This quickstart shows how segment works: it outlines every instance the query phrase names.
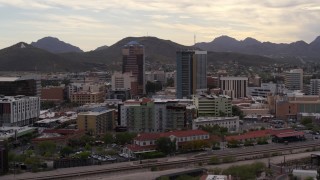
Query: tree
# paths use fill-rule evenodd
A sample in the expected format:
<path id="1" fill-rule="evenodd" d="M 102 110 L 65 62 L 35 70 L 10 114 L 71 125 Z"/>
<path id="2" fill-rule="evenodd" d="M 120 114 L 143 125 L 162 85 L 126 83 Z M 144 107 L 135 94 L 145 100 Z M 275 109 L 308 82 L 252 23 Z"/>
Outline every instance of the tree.
<path id="1" fill-rule="evenodd" d="M 130 144 L 132 141 L 136 136 L 136 134 L 134 133 L 124 132 L 120 132 L 116 134 L 115 139 L 116 144 L 124 145 L 125 144 Z"/>
<path id="2" fill-rule="evenodd" d="M 316 179 L 319 180 L 320 180 L 320 167 L 319 168 L 318 166 L 317 173 Z"/>
<path id="3" fill-rule="evenodd" d="M 244 117 L 243 111 L 237 106 L 235 105 L 233 106 L 232 107 L 232 115 L 235 116 L 239 116 L 240 119 L 243 119 Z"/>
<path id="4" fill-rule="evenodd" d="M 185 143 L 182 147 L 183 150 L 197 150 L 207 148 L 211 147 L 210 146 L 208 142 L 204 140 L 195 140 L 193 141 L 189 141 Z"/>
<path id="5" fill-rule="evenodd" d="M 216 156 L 212 156 L 209 161 L 209 164 L 215 165 L 213 164 L 219 164 L 220 163 L 220 159 Z"/>
<path id="6" fill-rule="evenodd" d="M 155 81 L 153 82 L 147 81 L 146 86 L 146 92 L 147 94 L 151 93 L 155 93 L 156 92 L 162 90 L 162 85 L 160 81 Z"/>
<path id="7" fill-rule="evenodd" d="M 106 144 L 110 144 L 114 142 L 113 135 L 110 133 L 106 133 L 103 138 L 103 140 L 105 143 Z"/>
<path id="8" fill-rule="evenodd" d="M 60 151 L 60 155 L 65 156 L 66 156 L 70 155 L 73 151 L 73 150 L 70 146 L 67 146 L 63 147 Z"/>
<path id="9" fill-rule="evenodd" d="M 228 147 L 233 148 L 239 147 L 239 141 L 238 141 L 234 139 L 233 139 L 229 141 L 228 142 Z"/>
<path id="10" fill-rule="evenodd" d="M 91 145 L 87 143 L 84 148 L 85 148 L 86 151 L 91 151 L 92 149 Z"/>
<path id="11" fill-rule="evenodd" d="M 266 169 L 266 167 L 264 163 L 259 162 L 255 162 L 255 163 L 247 165 L 236 166 L 232 166 L 224 170 L 222 174 L 226 174 L 230 175 L 236 179 L 245 180 L 252 179 L 256 179 L 257 176 Z"/>
<path id="12" fill-rule="evenodd" d="M 312 119 L 309 117 L 304 117 L 301 122 L 302 125 L 306 126 L 308 124 L 312 124 Z"/>
<path id="13" fill-rule="evenodd" d="M 174 79 L 172 78 L 167 78 L 167 81 L 166 86 L 169 87 L 174 87 Z"/>
<path id="14" fill-rule="evenodd" d="M 176 146 L 175 141 L 172 142 L 170 138 L 166 137 L 162 137 L 157 140 L 156 141 L 156 147 L 157 145 L 156 149 L 159 151 L 164 153 L 165 154 L 170 154 L 174 152 L 175 152 L 176 148 Z"/>
<path id="15" fill-rule="evenodd" d="M 40 155 L 44 155 L 45 153 L 49 153 L 53 154 L 55 152 L 56 148 L 56 144 L 51 141 L 43 141 L 45 142 L 40 142 L 38 145 L 38 150 Z"/>
<path id="16" fill-rule="evenodd" d="M 76 157 L 80 158 L 81 159 L 88 159 L 88 157 L 89 157 L 91 153 L 87 151 L 82 151 L 84 152 L 81 152 L 77 154 L 76 153 Z"/>

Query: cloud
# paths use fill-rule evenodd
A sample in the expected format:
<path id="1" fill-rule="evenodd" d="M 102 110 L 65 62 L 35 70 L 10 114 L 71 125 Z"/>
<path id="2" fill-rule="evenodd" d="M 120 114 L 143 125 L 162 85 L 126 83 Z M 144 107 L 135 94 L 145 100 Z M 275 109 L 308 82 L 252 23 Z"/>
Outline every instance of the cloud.
<path id="1" fill-rule="evenodd" d="M 318 29 L 320 29 L 320 15 L 319 17 L 320 4 L 319 0 L 265 0 L 261 1 L 253 0 L 201 0 L 197 1 L 191 0 L 179 0 L 179 2 L 172 2 L 172 0 L 124 0 L 120 1 L 116 0 L 70 0 L 0 0 L 0 15 L 4 17 L 11 17 L 5 22 L 10 24 L 10 28 L 5 27 L 0 32 L 2 34 L 10 35 L 12 28 L 21 26 L 26 30 L 30 29 L 35 35 L 39 32 L 50 34 L 50 32 L 64 34 L 73 35 L 79 38 L 91 39 L 83 36 L 92 36 L 95 38 L 100 35 L 105 37 L 100 39 L 110 39 L 110 42 L 101 42 L 98 44 L 111 44 L 116 40 L 128 36 L 151 33 L 166 39 L 172 38 L 179 43 L 192 44 L 194 39 L 189 37 L 196 33 L 198 41 L 210 41 L 217 36 L 224 35 L 232 36 L 238 39 L 243 39 L 248 36 L 256 38 L 262 41 L 291 42 L 305 37 L 308 42 L 314 37 L 319 35 Z M 4 11 L 8 6 L 10 10 Z"/>

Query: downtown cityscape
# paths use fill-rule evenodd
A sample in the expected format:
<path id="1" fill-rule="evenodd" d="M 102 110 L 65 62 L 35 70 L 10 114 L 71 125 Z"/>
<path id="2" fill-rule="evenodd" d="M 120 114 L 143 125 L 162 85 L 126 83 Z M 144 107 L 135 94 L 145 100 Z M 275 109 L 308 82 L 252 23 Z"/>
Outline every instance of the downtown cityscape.
<path id="1" fill-rule="evenodd" d="M 0 36 L 3 40 L 0 44 L 0 180 L 72 179 L 87 180 L 99 179 L 110 180 L 152 179 L 161 180 L 291 180 L 320 179 L 320 34 L 317 25 L 310 27 L 306 23 L 309 16 L 309 23 L 318 23 L 320 3 L 314 0 L 303 2 L 280 2 L 269 0 L 263 3 L 244 0 L 247 8 L 235 1 L 219 2 L 203 1 L 201 5 L 185 0 L 178 5 L 168 1 L 125 1 L 121 3 L 107 0 L 100 2 L 93 1 L 65 2 L 58 0 L 39 1 L 35 0 L 6 2 L 0 0 L 1 13 L 13 21 L 3 20 L 4 26 Z M 23 25 L 25 35 L 11 33 L 18 25 Z M 217 13 L 217 18 L 207 18 L 203 14 L 211 15 L 212 11 Z M 286 18 L 284 11 L 293 16 L 286 21 L 279 21 Z M 26 17 L 15 17 L 15 12 Z M 120 31 L 119 26 L 128 31 Z M 110 38 L 102 37 L 109 33 Z M 234 14 L 233 22 L 229 19 Z M 65 15 L 62 19 L 58 13 Z M 301 30 L 302 23 L 306 29 Z M 163 15 L 159 9 L 163 7 Z M 102 20 L 104 15 L 108 20 Z"/>

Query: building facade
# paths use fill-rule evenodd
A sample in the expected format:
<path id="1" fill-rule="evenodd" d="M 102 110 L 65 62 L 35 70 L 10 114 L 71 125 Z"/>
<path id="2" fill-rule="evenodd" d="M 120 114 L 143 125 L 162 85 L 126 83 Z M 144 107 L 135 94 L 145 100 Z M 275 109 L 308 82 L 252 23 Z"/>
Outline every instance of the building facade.
<path id="1" fill-rule="evenodd" d="M 23 95 L 28 96 L 36 96 L 40 97 L 41 93 L 41 82 L 39 77 L 35 76 L 25 76 L 21 77 L 0 77 L 0 95 L 11 96 Z"/>
<path id="2" fill-rule="evenodd" d="M 196 95 L 194 96 L 193 97 L 193 102 L 196 107 L 198 111 L 198 117 L 209 117 L 228 116 L 232 116 L 232 106 L 231 99 L 229 96 L 223 95 L 216 96 L 214 95 Z"/>
<path id="3" fill-rule="evenodd" d="M 24 126 L 29 125 L 36 121 L 38 118 L 40 114 L 40 98 L 38 97 L 30 97 L 19 95 L 21 96 L 0 96 L 0 126 Z"/>
<path id="4" fill-rule="evenodd" d="M 96 108 L 96 109 L 86 112 L 81 112 L 78 114 L 77 121 L 78 129 L 80 130 L 84 130 L 87 132 L 91 132 L 96 135 L 100 135 L 104 134 L 108 132 L 114 131 L 115 125 L 115 118 L 114 111 L 113 109 L 107 110 L 104 108 Z"/>
<path id="5" fill-rule="evenodd" d="M 144 99 L 134 100 L 129 100 L 125 101 L 123 105 L 121 105 L 120 110 L 121 111 L 120 118 L 120 125 L 126 127 L 127 127 L 128 131 L 133 132 L 156 132 L 156 125 L 154 119 L 154 104 L 153 100 L 146 98 L 142 98 Z"/>
<path id="6" fill-rule="evenodd" d="M 219 125 L 217 126 L 228 128 L 228 132 L 238 132 L 239 130 L 239 117 L 237 116 L 233 116 L 235 117 L 199 117 L 196 119 L 194 119 L 192 125 L 192 129 L 199 129 L 199 127 L 204 126 L 210 126 Z"/>
<path id="7" fill-rule="evenodd" d="M 292 90 L 303 90 L 303 69 L 293 69 L 288 72 L 285 72 L 285 85 L 287 89 Z"/>
<path id="8" fill-rule="evenodd" d="M 144 46 L 140 44 L 135 41 L 131 41 L 123 47 L 122 52 L 123 58 L 122 69 L 122 73 L 131 72 L 133 76 L 137 77 L 138 87 L 138 94 L 140 95 L 145 94 L 145 63 Z"/>
<path id="9" fill-rule="evenodd" d="M 311 79 L 310 82 L 310 87 L 309 94 L 312 95 L 320 95 L 320 79 Z"/>
<path id="10" fill-rule="evenodd" d="M 59 86 L 54 86 L 50 87 L 45 87 L 41 89 L 41 101 L 49 101 L 60 102 L 64 101 L 64 93 L 65 87 Z"/>
<path id="11" fill-rule="evenodd" d="M 175 145 L 177 149 L 181 148 L 185 143 L 200 140 L 206 141 L 209 140 L 210 136 L 208 132 L 201 130 L 187 130 L 183 131 L 173 131 L 161 133 L 148 133 L 138 134 L 138 136 L 134 139 L 134 143 L 132 145 L 128 145 L 124 150 L 124 152 L 130 155 L 131 155 L 148 152 L 156 151 L 156 140 L 162 137 L 166 137 L 170 138 L 171 141 L 176 143 Z"/>
<path id="12" fill-rule="evenodd" d="M 178 51 L 176 54 L 176 64 L 177 68 L 176 83 L 176 94 L 178 99 L 185 97 L 189 98 L 194 94 L 198 92 L 203 92 L 207 90 L 207 52 L 205 51 L 192 51 L 194 50 L 188 51 L 189 50 L 185 51 Z"/>
<path id="13" fill-rule="evenodd" d="M 83 105 L 89 103 L 100 103 L 104 102 L 105 97 L 105 93 L 103 92 L 90 92 L 80 91 L 82 92 L 77 92 L 72 94 L 70 100 L 70 101 L 78 104 L 79 105 Z"/>
<path id="14" fill-rule="evenodd" d="M 258 96 L 266 98 L 269 96 L 267 95 L 273 95 L 280 94 L 286 91 L 285 86 L 284 84 L 268 83 L 261 83 L 261 86 L 259 87 L 248 87 L 248 95 L 253 96 Z"/>
<path id="15" fill-rule="evenodd" d="M 8 148 L 6 142 L 7 141 L 1 140 L 0 141 L 0 176 L 1 174 L 5 174 L 7 173 L 9 169 L 8 156 Z"/>
<path id="16" fill-rule="evenodd" d="M 173 130 L 178 130 L 191 128 L 192 120 L 195 116 L 195 107 L 189 104 L 185 104 L 176 99 L 151 99 L 144 98 L 137 100 L 128 100 L 123 103 L 120 107 L 120 125 L 127 128 L 130 132 L 163 132 Z"/>
<path id="17" fill-rule="evenodd" d="M 115 72 L 114 74 L 113 72 L 111 84 L 112 86 L 111 90 L 115 92 L 119 91 L 128 90 L 130 91 L 130 95 L 135 96 L 139 95 L 138 94 L 138 86 L 137 77 L 132 74 L 132 72 L 120 73 L 122 72 Z"/>
<path id="18" fill-rule="evenodd" d="M 226 95 L 227 95 L 234 99 L 235 98 L 243 98 L 247 96 L 248 78 L 246 77 L 220 77 L 220 79 L 219 84 L 223 94 Z"/>

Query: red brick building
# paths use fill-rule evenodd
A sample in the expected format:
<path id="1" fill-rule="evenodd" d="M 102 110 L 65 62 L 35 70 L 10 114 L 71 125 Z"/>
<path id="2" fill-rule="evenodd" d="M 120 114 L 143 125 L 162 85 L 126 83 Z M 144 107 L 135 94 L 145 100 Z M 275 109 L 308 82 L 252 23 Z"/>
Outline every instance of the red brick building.
<path id="1" fill-rule="evenodd" d="M 44 101 L 53 101 L 60 102 L 64 100 L 64 87 L 61 87 L 58 86 L 54 87 L 45 87 L 41 89 L 41 100 Z"/>

